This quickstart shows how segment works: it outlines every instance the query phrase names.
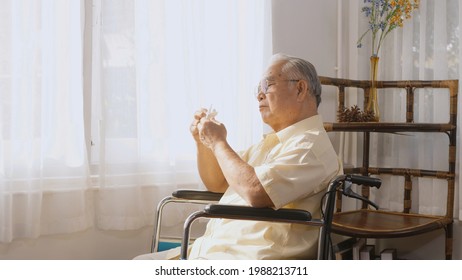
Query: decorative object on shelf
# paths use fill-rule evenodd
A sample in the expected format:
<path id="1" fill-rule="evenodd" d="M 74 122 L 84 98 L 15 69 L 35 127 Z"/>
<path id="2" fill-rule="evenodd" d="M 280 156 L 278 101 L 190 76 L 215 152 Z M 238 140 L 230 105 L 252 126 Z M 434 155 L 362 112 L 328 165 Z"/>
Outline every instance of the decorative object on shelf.
<path id="1" fill-rule="evenodd" d="M 375 117 L 371 111 L 361 111 L 361 109 L 356 105 L 353 106 L 349 108 L 339 108 L 337 116 L 339 122 L 371 122 L 375 120 Z"/>
<path id="2" fill-rule="evenodd" d="M 371 56 L 370 59 L 370 69 L 371 87 L 369 90 L 369 94 L 367 100 L 366 106 L 365 107 L 365 111 L 372 115 L 372 121 L 378 122 L 380 119 L 380 113 L 378 103 L 377 89 L 376 84 L 378 72 L 379 57 L 377 56 Z"/>
<path id="3" fill-rule="evenodd" d="M 372 41 L 370 62 L 371 70 L 371 88 L 367 97 L 367 101 L 365 111 L 371 111 L 374 115 L 377 122 L 380 120 L 380 116 L 377 98 L 377 92 L 376 83 L 377 79 L 379 58 L 378 54 L 384 40 L 391 31 L 398 27 L 402 27 L 404 19 L 409 19 L 413 10 L 418 8 L 420 0 L 363 0 L 366 4 L 361 10 L 369 20 L 369 28 L 362 34 L 357 43 L 358 48 L 362 48 L 362 41 L 369 32 L 372 34 Z"/>

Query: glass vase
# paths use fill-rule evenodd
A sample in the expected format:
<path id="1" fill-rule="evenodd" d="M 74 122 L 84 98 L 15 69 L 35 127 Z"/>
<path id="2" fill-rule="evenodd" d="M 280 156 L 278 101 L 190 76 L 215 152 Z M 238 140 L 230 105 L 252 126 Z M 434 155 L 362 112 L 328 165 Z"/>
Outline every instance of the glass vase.
<path id="1" fill-rule="evenodd" d="M 373 121 L 378 122 L 380 119 L 380 115 L 378 103 L 377 93 L 377 89 L 376 84 L 378 72 L 379 57 L 377 56 L 371 56 L 370 59 L 370 69 L 371 87 L 369 93 L 368 100 L 366 106 L 365 111 L 368 112 L 372 113 L 373 117 Z"/>

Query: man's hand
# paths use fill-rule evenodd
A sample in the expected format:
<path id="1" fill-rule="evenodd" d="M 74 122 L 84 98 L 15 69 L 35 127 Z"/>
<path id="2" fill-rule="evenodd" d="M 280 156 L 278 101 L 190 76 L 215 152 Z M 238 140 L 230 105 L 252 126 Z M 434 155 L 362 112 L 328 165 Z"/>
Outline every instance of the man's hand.
<path id="1" fill-rule="evenodd" d="M 190 127 L 190 131 L 193 137 L 197 144 L 204 144 L 207 148 L 212 149 L 214 145 L 222 141 L 226 141 L 227 133 L 225 126 L 221 123 L 217 121 L 214 117 L 216 115 L 216 111 L 210 112 L 206 109 L 203 108 L 195 112 L 193 121 Z M 209 116 L 206 114 L 211 114 Z"/>
<path id="2" fill-rule="evenodd" d="M 199 133 L 199 138 L 202 144 L 209 148 L 209 149 L 214 150 L 215 145 L 221 142 L 226 142 L 227 131 L 224 125 L 213 118 L 209 119 L 204 117 L 203 116 L 197 126 Z"/>
<path id="3" fill-rule="evenodd" d="M 199 134 L 198 124 L 199 124 L 201 119 L 206 117 L 207 113 L 207 110 L 203 108 L 195 112 L 193 122 L 192 122 L 190 127 L 190 131 L 196 143 L 200 144 L 201 142 Z"/>

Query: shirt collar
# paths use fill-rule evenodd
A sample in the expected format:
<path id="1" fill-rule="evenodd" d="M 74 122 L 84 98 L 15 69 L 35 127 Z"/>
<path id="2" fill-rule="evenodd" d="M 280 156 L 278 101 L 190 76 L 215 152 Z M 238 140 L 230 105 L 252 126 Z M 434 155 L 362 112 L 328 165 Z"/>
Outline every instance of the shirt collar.
<path id="1" fill-rule="evenodd" d="M 321 117 L 319 114 L 302 120 L 294 124 L 283 129 L 276 133 L 274 131 L 264 135 L 264 137 L 266 137 L 272 134 L 276 134 L 276 135 L 281 143 L 285 142 L 288 139 L 294 135 L 302 133 L 308 130 L 313 128 L 317 128 L 318 129 L 323 127 L 323 122 Z"/>

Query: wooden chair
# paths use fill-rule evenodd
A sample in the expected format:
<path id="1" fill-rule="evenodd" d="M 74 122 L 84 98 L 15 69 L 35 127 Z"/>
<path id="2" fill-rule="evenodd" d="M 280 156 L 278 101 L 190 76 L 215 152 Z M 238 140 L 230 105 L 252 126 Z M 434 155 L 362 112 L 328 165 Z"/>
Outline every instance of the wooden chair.
<path id="1" fill-rule="evenodd" d="M 452 259 L 453 227 L 456 149 L 457 106 L 458 80 L 441 80 L 437 81 L 377 81 L 378 94 L 384 93 L 391 88 L 406 90 L 406 121 L 402 123 L 372 122 L 334 123 L 325 123 L 326 131 L 351 131 L 363 133 L 363 157 L 361 166 L 346 169 L 344 173 L 379 176 L 383 174 L 404 177 L 404 185 L 402 190 L 404 193 L 403 210 L 399 212 L 369 209 L 364 203 L 360 209 L 342 212 L 341 194 L 337 198 L 336 212 L 333 218 L 332 231 L 337 234 L 361 238 L 372 238 L 376 239 L 404 237 L 422 234 L 433 230 L 444 229 L 445 233 L 445 259 Z M 449 139 L 448 152 L 449 156 L 447 171 L 435 170 L 424 170 L 411 168 L 385 168 L 377 166 L 370 166 L 370 132 L 398 133 L 409 132 L 436 133 L 445 133 Z M 446 213 L 442 216 L 411 213 L 412 202 L 411 197 L 413 186 L 412 177 L 423 177 L 434 178 L 447 181 Z M 421 88 L 447 89 L 449 92 L 450 114 L 448 123 L 414 123 L 414 100 L 415 90 Z M 371 81 L 350 80 L 321 77 L 321 83 L 325 86 L 333 86 L 338 88 L 338 108 L 345 108 L 345 88 L 357 88 L 364 93 L 364 104 L 367 104 L 367 97 L 371 87 Z M 362 196 L 369 197 L 369 188 L 362 188 Z M 381 188 L 387 188 L 386 184 Z"/>

